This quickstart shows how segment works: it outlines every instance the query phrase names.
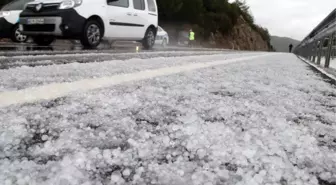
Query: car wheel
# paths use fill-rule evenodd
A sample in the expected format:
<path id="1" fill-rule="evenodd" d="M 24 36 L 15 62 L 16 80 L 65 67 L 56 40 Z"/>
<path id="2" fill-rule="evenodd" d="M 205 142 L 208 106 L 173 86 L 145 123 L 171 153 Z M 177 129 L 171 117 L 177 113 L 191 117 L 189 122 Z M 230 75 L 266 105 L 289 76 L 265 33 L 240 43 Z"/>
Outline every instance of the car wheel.
<path id="1" fill-rule="evenodd" d="M 40 46 L 49 46 L 55 39 L 55 37 L 51 36 L 45 36 L 39 35 L 41 36 L 36 36 L 33 38 L 34 42 L 35 43 Z"/>
<path id="2" fill-rule="evenodd" d="M 152 49 L 155 43 L 155 33 L 154 29 L 150 28 L 149 27 L 145 34 L 145 36 L 142 42 L 144 48 L 147 49 Z"/>
<path id="3" fill-rule="evenodd" d="M 81 42 L 84 47 L 93 49 L 97 47 L 101 42 L 102 36 L 102 27 L 98 21 L 94 20 L 90 20 L 85 24 L 82 37 L 81 40 Z"/>
<path id="4" fill-rule="evenodd" d="M 162 47 L 166 47 L 168 43 L 167 39 L 164 39 L 162 43 Z"/>
<path id="5" fill-rule="evenodd" d="M 28 40 L 28 36 L 25 35 L 21 33 L 21 31 L 19 29 L 19 25 L 16 25 L 13 29 L 12 33 L 11 38 L 12 41 L 18 43 L 23 43 L 27 41 Z"/>

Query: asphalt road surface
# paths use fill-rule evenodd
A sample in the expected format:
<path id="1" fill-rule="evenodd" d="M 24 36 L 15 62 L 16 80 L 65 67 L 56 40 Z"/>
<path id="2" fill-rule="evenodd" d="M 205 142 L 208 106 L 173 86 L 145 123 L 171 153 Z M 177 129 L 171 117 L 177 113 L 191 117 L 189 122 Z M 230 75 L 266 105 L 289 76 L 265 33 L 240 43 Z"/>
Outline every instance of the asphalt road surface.
<path id="1" fill-rule="evenodd" d="M 141 46 L 137 43 L 127 42 L 119 42 L 112 45 L 104 42 L 98 49 L 92 50 L 83 49 L 79 44 L 71 44 L 56 43 L 49 47 L 42 47 L 27 43 L 20 44 L 10 43 L 0 43 L 0 69 L 6 69 L 14 67 L 27 66 L 33 67 L 34 66 L 75 63 L 81 63 L 98 62 L 110 60 L 124 60 L 134 58 L 140 58 L 142 59 L 158 57 L 170 57 L 204 55 L 220 53 L 231 53 L 229 54 L 237 53 L 237 51 L 232 51 L 220 49 L 195 48 L 181 47 L 172 47 L 174 46 L 164 47 L 157 46 L 150 50 L 142 50 Z M 139 50 L 135 50 L 138 45 Z"/>
<path id="2" fill-rule="evenodd" d="M 138 45 L 140 53 L 142 50 L 141 44 L 136 42 L 116 42 L 112 43 L 105 41 L 94 50 L 88 50 L 82 47 L 78 42 L 71 41 L 58 41 L 50 46 L 38 46 L 32 43 L 20 43 L 4 42 L 0 42 L 0 56 L 7 56 L 14 55 L 18 53 L 27 54 L 51 53 L 55 54 L 76 53 L 82 53 L 90 51 L 91 52 L 105 52 L 107 51 L 116 53 L 125 52 L 135 52 Z M 164 47 L 157 45 L 150 51 L 172 51 L 176 50 L 183 51 L 189 51 L 210 50 L 208 49 L 199 47 L 197 48 L 191 48 L 184 46 L 168 46 Z M 211 49 L 212 51 L 217 50 L 221 51 L 222 49 Z"/>

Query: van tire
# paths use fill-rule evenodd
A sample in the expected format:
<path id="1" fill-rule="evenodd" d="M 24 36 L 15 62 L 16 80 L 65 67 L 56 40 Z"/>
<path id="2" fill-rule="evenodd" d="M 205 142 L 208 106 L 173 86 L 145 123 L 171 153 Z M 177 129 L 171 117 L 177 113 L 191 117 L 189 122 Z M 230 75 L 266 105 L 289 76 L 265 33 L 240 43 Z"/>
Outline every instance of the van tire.
<path id="1" fill-rule="evenodd" d="M 100 23 L 96 20 L 92 19 L 94 20 L 91 20 L 87 21 L 84 27 L 83 32 L 81 38 L 81 43 L 85 48 L 94 49 L 101 43 L 102 37 L 102 27 Z"/>
<path id="2" fill-rule="evenodd" d="M 148 28 L 145 34 L 145 36 L 142 42 L 143 47 L 148 50 L 152 49 L 155 43 L 155 30 L 152 28 Z"/>
<path id="3" fill-rule="evenodd" d="M 17 24 L 13 27 L 11 35 L 11 40 L 16 43 L 24 43 L 28 40 L 28 36 L 24 35 L 25 34 L 20 33 L 19 29 L 19 25 Z"/>
<path id="4" fill-rule="evenodd" d="M 39 35 L 41 36 L 37 36 L 33 37 L 33 39 L 34 43 L 35 43 L 40 46 L 49 46 L 55 39 L 55 37 L 51 36 L 45 36 Z"/>

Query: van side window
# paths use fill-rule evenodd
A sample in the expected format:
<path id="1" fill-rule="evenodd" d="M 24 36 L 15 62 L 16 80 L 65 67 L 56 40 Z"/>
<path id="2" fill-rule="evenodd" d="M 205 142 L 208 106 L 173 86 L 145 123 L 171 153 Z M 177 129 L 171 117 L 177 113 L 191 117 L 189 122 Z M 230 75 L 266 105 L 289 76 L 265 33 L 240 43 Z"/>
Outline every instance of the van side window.
<path id="1" fill-rule="evenodd" d="M 128 8 L 129 6 L 129 0 L 119 0 L 115 1 L 111 0 L 107 0 L 107 4 L 111 6 L 115 6 L 124 7 Z"/>
<path id="2" fill-rule="evenodd" d="M 152 12 L 156 12 L 156 6 L 154 0 L 147 0 L 148 6 L 148 10 Z"/>
<path id="3" fill-rule="evenodd" d="M 143 0 L 133 0 L 134 9 L 141 10 L 145 10 L 145 1 Z"/>

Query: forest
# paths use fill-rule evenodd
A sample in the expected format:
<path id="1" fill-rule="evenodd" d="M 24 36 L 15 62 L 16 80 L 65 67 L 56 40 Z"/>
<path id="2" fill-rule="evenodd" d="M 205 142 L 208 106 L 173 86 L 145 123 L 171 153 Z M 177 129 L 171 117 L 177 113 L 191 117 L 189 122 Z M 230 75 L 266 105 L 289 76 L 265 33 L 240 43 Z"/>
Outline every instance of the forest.
<path id="1" fill-rule="evenodd" d="M 12 1 L 13 0 L 0 0 L 0 7 L 1 7 L 8 3 Z"/>
<path id="2" fill-rule="evenodd" d="M 159 17 L 160 21 L 166 22 L 181 23 L 188 23 L 194 25 L 199 33 L 205 38 L 209 37 L 210 33 L 219 31 L 223 34 L 228 34 L 236 24 L 239 17 L 241 17 L 256 31 L 262 36 L 263 40 L 268 41 L 270 40 L 270 36 L 268 30 L 256 24 L 248 6 L 245 1 L 236 0 L 235 2 L 231 3 L 226 0 L 157 0 L 158 5 L 159 9 Z"/>

